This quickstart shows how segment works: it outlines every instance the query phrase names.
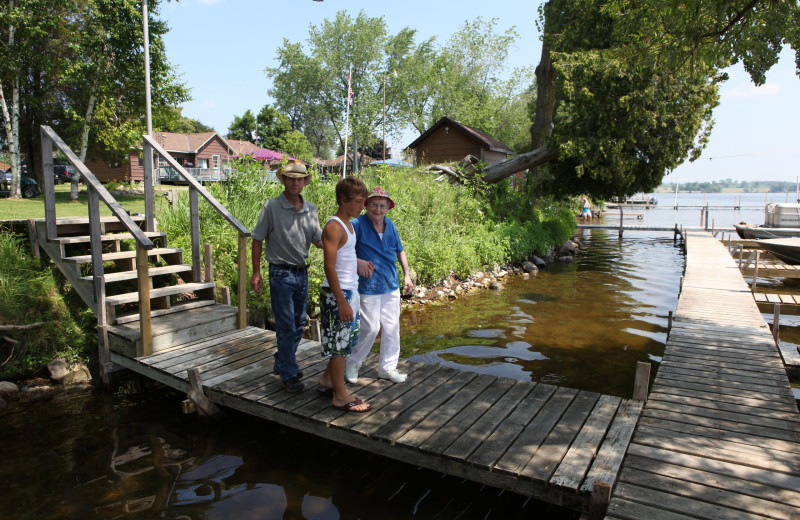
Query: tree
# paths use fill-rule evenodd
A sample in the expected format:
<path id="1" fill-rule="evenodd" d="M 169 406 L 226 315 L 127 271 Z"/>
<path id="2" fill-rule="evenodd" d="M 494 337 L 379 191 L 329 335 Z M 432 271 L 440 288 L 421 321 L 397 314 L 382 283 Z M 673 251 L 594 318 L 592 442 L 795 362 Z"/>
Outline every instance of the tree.
<path id="1" fill-rule="evenodd" d="M 204 124 L 198 120 L 188 118 L 182 115 L 182 107 L 177 107 L 169 109 L 165 114 L 165 121 L 159 128 L 161 131 L 187 134 L 209 132 L 215 132 L 214 128 Z"/>
<path id="2" fill-rule="evenodd" d="M 395 36 L 389 35 L 384 18 L 369 18 L 362 10 L 354 20 L 345 11 L 339 11 L 333 21 L 326 20 L 318 27 L 310 26 L 308 39 L 309 53 L 305 53 L 301 45 L 285 41 L 277 53 L 278 67 L 266 69 L 267 76 L 273 80 L 273 88 L 268 92 L 275 98 L 277 108 L 288 115 L 293 129 L 302 131 L 319 151 L 327 137 L 327 128 L 331 129 L 340 147 L 344 147 L 345 138 L 351 136 L 359 143 L 369 146 L 378 126 L 383 122 L 383 98 L 384 78 L 386 86 L 386 126 L 388 133 L 398 132 L 404 124 L 398 114 L 399 104 L 393 103 L 393 99 L 402 95 L 403 90 L 397 86 L 401 80 L 415 77 L 411 58 L 418 47 L 414 44 L 415 31 L 405 27 Z M 350 107 L 349 131 L 345 128 L 347 111 L 348 71 L 352 65 L 352 79 L 353 103 Z"/>
<path id="3" fill-rule="evenodd" d="M 254 134 L 256 126 L 256 118 L 248 108 L 242 116 L 235 116 L 233 121 L 230 125 L 226 137 L 255 143 L 255 138 Z"/>
<path id="4" fill-rule="evenodd" d="M 6 58 L 0 65 L 0 89 L 8 85 L 12 88 L 12 103 L 8 106 L 3 95 L 3 119 L 10 128 L 18 117 L 18 126 L 10 132 L 18 154 L 24 149 L 30 173 L 41 183 L 44 174 L 40 160 L 39 125 L 46 124 L 53 126 L 62 138 L 84 158 L 89 149 L 102 156 L 125 154 L 144 134 L 144 66 L 142 54 L 142 22 L 140 4 L 131 0 L 16 0 L 0 5 L 0 38 Z M 165 111 L 188 98 L 188 90 L 177 81 L 165 56 L 162 35 L 168 30 L 163 22 L 151 17 L 150 26 L 153 113 L 156 120 Z M 158 0 L 152 0 L 150 15 L 157 13 Z"/>
<path id="5" fill-rule="evenodd" d="M 274 150 L 279 150 L 284 149 L 287 137 L 292 131 L 291 125 L 287 116 L 270 105 L 265 105 L 258 114 L 256 118 L 257 125 L 256 144 L 262 147 Z"/>
<path id="6" fill-rule="evenodd" d="M 298 158 L 308 162 L 312 161 L 314 157 L 313 148 L 311 144 L 304 134 L 296 130 L 293 130 L 286 134 L 281 143 L 280 149 L 296 158 Z"/>
<path id="7" fill-rule="evenodd" d="M 756 85 L 763 81 L 766 70 L 775 62 L 784 42 L 798 49 L 799 3 L 750 0 L 719 2 L 709 0 L 671 1 L 654 4 L 627 2 L 608 3 L 591 0 L 550 0 L 540 8 L 543 37 L 542 57 L 537 70 L 537 108 L 531 132 L 532 152 L 486 169 L 486 179 L 493 183 L 519 170 L 547 164 L 547 170 L 553 174 L 549 185 L 561 192 L 630 195 L 632 191 L 656 188 L 665 172 L 684 160 L 697 158 L 711 130 L 711 113 L 717 102 L 716 85 L 727 78 L 719 70 L 741 59 Z M 678 139 L 668 147 L 657 140 Z M 622 90 L 612 92 L 618 81 Z M 622 165 L 624 171 L 612 171 Z M 614 159 L 622 153 L 628 157 Z"/>
<path id="8" fill-rule="evenodd" d="M 409 116 L 411 125 L 421 133 L 444 116 L 481 130 L 503 141 L 520 141 L 513 136 L 520 126 L 529 127 L 527 105 L 532 95 L 533 74 L 530 68 L 513 69 L 509 74 L 507 62 L 508 55 L 518 35 L 514 26 L 501 33 L 496 32 L 497 19 L 486 21 L 480 17 L 470 22 L 466 22 L 441 49 L 427 48 L 419 50 L 420 59 L 415 68 L 415 76 L 422 79 L 399 101 Z"/>

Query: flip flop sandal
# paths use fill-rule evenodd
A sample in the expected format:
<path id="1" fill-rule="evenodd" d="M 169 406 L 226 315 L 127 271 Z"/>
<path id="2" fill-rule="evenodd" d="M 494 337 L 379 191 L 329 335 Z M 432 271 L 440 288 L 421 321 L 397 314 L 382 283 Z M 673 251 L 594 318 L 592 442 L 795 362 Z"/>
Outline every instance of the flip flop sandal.
<path id="1" fill-rule="evenodd" d="M 332 405 L 333 408 L 339 410 L 354 413 L 364 413 L 369 411 L 372 409 L 371 405 L 367 405 L 368 407 L 362 410 L 354 410 L 353 408 L 364 403 L 359 399 L 355 399 L 355 400 L 342 406 Z"/>

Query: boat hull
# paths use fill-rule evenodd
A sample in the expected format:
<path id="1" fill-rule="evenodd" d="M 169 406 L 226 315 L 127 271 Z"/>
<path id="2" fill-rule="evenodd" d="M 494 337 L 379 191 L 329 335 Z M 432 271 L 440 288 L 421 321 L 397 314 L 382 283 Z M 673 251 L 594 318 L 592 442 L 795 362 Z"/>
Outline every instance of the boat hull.
<path id="1" fill-rule="evenodd" d="M 758 226 L 750 224 L 734 224 L 737 234 L 743 239 L 768 239 L 779 238 L 800 237 L 800 228 Z"/>
<path id="2" fill-rule="evenodd" d="M 800 265 L 800 237 L 791 237 L 787 238 L 757 239 L 756 243 L 762 248 L 786 263 L 792 265 Z"/>

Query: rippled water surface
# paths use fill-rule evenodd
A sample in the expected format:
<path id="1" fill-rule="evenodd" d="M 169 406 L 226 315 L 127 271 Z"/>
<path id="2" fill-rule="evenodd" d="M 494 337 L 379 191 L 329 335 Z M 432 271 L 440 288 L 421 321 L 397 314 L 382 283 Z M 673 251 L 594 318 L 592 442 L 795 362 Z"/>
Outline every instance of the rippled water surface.
<path id="1" fill-rule="evenodd" d="M 404 312 L 401 322 L 403 355 L 415 360 L 501 376 L 571 387 L 626 397 L 631 396 L 637 361 L 659 362 L 664 349 L 669 311 L 676 308 L 679 281 L 683 268 L 683 256 L 670 235 L 625 236 L 620 242 L 615 232 L 593 230 L 585 233 L 573 264 L 555 264 L 527 280 L 520 276 L 509 277 L 500 291 L 481 291 L 438 307 Z"/>
<path id="2" fill-rule="evenodd" d="M 0 509 L 3 518 L 46 519 L 122 518 L 223 519 L 509 519 L 520 518 L 577 519 L 578 515 L 516 495 L 369 454 L 228 410 L 225 420 L 214 424 L 180 412 L 181 393 L 131 380 L 122 382 L 114 395 L 91 392 L 32 405 L 13 404 L 0 414 L 3 463 L 0 467 Z M 483 291 L 432 310 L 405 312 L 402 323 L 404 355 L 417 359 L 481 372 L 629 397 L 637 360 L 657 363 L 663 353 L 668 312 L 676 307 L 683 256 L 669 233 L 626 233 L 621 242 L 614 231 L 585 232 L 582 246 L 573 264 L 551 266 L 532 279 L 510 278 L 502 291 Z M 666 207 L 673 195 L 667 195 L 656 210 L 642 210 L 644 223 L 655 225 L 699 224 L 699 209 L 675 211 Z M 763 222 L 763 209 L 713 212 L 717 227 L 743 220 Z M 763 205 L 763 195 L 753 197 L 752 205 Z"/>
<path id="3" fill-rule="evenodd" d="M 373 455 L 234 412 L 226 412 L 225 420 L 213 424 L 180 412 L 181 394 L 152 386 L 142 389 L 133 381 L 127 387 L 137 391 L 109 396 L 95 391 L 41 403 L 12 406 L 0 414 L 3 463 L 0 467 L 0 510 L 4 519 L 218 519 L 440 519 L 528 518 L 577 519 L 577 514 L 516 495 Z"/>

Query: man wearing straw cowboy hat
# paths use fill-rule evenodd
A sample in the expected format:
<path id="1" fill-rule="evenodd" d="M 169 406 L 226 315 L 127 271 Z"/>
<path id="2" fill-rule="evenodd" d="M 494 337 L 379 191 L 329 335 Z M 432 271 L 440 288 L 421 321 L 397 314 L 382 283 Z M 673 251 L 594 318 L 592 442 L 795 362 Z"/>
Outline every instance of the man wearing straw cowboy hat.
<path id="1" fill-rule="evenodd" d="M 277 348 L 273 372 L 279 375 L 283 386 L 290 392 L 301 392 L 304 388 L 296 359 L 296 352 L 306 323 L 308 290 L 308 275 L 306 262 L 311 244 L 322 248 L 322 234 L 316 206 L 301 197 L 302 189 L 312 181 L 302 161 L 290 160 L 276 175 L 284 187 L 284 193 L 264 203 L 258 220 L 252 234 L 252 256 L 253 272 L 250 282 L 254 291 L 259 292 L 264 284 L 260 268 L 263 241 L 266 241 L 265 257 L 269 266 L 269 282 L 272 310 L 274 315 L 277 341 Z"/>

